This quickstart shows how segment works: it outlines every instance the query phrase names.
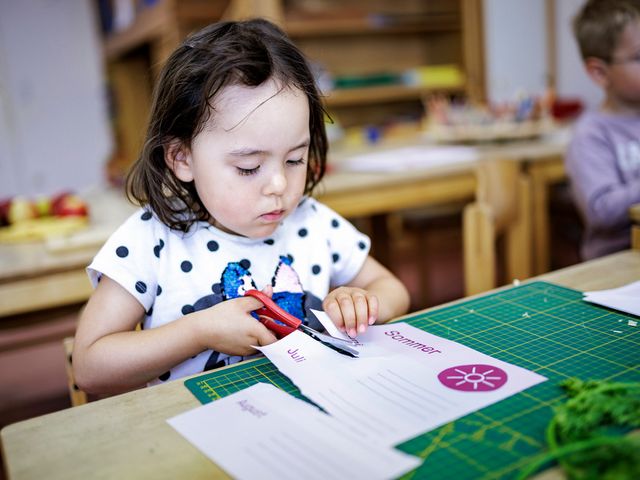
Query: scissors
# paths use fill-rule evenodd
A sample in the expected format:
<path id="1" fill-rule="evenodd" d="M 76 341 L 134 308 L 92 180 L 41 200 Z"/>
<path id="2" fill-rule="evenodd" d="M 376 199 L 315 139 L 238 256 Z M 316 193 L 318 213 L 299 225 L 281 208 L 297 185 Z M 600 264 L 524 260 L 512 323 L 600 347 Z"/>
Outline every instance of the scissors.
<path id="1" fill-rule="evenodd" d="M 275 334 L 279 339 L 284 337 L 296 330 L 299 330 L 335 350 L 346 355 L 357 358 L 359 354 L 357 350 L 348 346 L 358 344 L 354 341 L 338 338 L 325 334 L 319 332 L 314 329 L 303 324 L 301 320 L 285 311 L 274 302 L 270 297 L 258 290 L 253 289 L 245 292 L 245 295 L 253 297 L 257 299 L 265 305 L 254 311 L 258 317 L 259 321 Z"/>

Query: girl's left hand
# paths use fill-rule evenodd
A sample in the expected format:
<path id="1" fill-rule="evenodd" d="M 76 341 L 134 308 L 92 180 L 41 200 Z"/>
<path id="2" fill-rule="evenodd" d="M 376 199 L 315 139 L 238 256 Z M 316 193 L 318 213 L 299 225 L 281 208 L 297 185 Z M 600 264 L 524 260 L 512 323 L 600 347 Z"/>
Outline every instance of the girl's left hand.
<path id="1" fill-rule="evenodd" d="M 339 329 L 354 339 L 358 333 L 364 333 L 368 325 L 373 325 L 376 321 L 378 317 L 378 300 L 376 296 L 369 293 L 364 289 L 352 287 L 338 287 L 329 293 L 323 302 L 323 309 Z"/>

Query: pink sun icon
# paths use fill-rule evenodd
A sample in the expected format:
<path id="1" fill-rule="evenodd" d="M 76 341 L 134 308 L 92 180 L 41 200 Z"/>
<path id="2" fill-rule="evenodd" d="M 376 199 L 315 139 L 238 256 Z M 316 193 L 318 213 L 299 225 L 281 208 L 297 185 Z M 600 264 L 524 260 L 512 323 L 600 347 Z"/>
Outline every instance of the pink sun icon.
<path id="1" fill-rule="evenodd" d="M 495 366 L 480 364 L 471 364 L 452 367 L 444 370 L 437 376 L 440 382 L 447 387 L 455 390 L 476 392 L 480 392 L 496 390 L 506 383 L 507 379 L 507 373 L 503 370 Z"/>

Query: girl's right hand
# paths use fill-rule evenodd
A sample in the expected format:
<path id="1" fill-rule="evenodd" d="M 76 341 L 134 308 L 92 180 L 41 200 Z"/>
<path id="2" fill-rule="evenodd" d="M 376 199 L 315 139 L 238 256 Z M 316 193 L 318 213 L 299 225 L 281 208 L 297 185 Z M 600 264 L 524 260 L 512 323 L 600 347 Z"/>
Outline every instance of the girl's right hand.
<path id="1" fill-rule="evenodd" d="M 264 305 L 254 297 L 240 297 L 224 301 L 204 310 L 197 312 L 199 323 L 198 334 L 201 338 L 197 340 L 203 345 L 203 349 L 212 349 L 226 354 L 246 356 L 257 352 L 252 346 L 262 346 L 270 344 L 277 340 L 273 333 L 254 317 L 250 314 Z"/>

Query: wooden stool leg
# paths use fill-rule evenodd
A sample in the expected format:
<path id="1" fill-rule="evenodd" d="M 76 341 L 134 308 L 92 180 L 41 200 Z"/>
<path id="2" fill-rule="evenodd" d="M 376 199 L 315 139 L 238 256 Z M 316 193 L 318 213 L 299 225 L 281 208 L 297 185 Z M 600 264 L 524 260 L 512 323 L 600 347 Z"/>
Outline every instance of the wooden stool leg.
<path id="1" fill-rule="evenodd" d="M 72 406 L 78 406 L 87 403 L 87 397 L 86 393 L 78 388 L 75 382 L 75 378 L 73 372 L 72 362 L 73 342 L 73 337 L 68 337 L 63 339 L 63 343 L 65 355 L 65 368 L 67 375 L 69 393 Z"/>
<path id="2" fill-rule="evenodd" d="M 640 250 L 640 204 L 635 204 L 630 207 L 629 211 L 629 215 L 631 219 L 632 226 L 631 231 L 631 248 L 635 250 Z"/>
<path id="3" fill-rule="evenodd" d="M 495 231 L 490 207 L 481 203 L 474 203 L 465 207 L 463 215 L 463 234 L 465 293 L 467 296 L 479 293 L 495 288 L 496 277 Z"/>
<path id="4" fill-rule="evenodd" d="M 632 249 L 636 250 L 640 250 L 640 225 L 634 225 L 632 228 L 632 236 L 631 245 Z"/>
<path id="5" fill-rule="evenodd" d="M 531 205 L 530 209 L 531 215 L 533 247 L 532 272 L 533 275 L 539 275 L 548 272 L 550 268 L 550 222 L 548 210 L 549 206 L 549 185 L 547 180 L 542 175 L 538 175 L 535 170 L 528 173 L 531 180 L 530 188 L 531 190 Z"/>

